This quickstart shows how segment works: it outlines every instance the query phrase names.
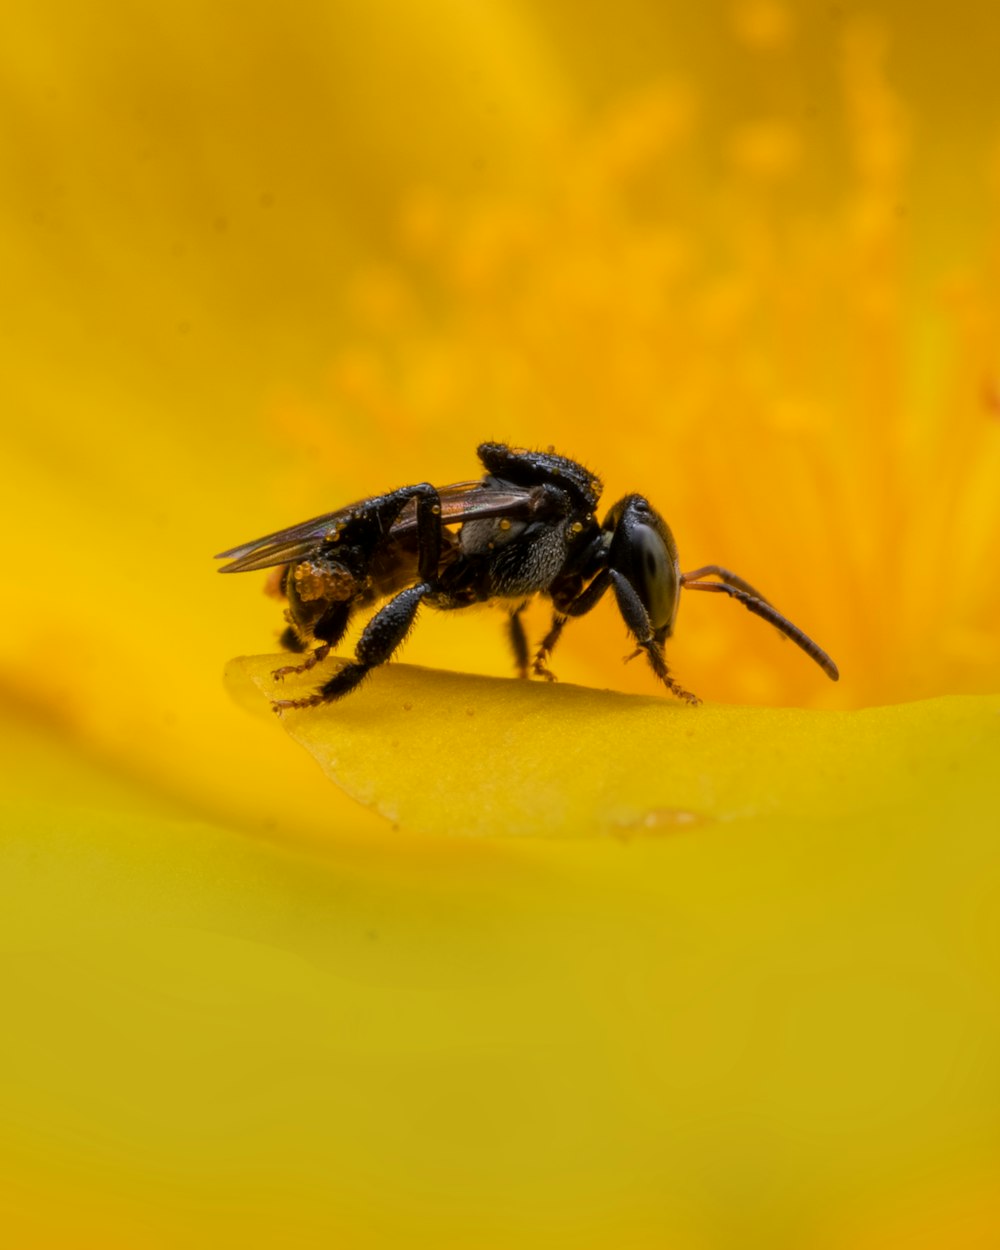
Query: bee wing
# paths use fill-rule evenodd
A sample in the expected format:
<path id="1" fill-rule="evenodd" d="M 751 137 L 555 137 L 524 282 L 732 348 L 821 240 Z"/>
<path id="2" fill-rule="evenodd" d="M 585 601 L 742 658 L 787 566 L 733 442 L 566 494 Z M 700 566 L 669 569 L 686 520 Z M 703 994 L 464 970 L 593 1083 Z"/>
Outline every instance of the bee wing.
<path id="1" fill-rule="evenodd" d="M 438 489 L 442 523 L 448 525 L 461 524 L 470 520 L 496 517 L 523 518 L 529 515 L 533 506 L 533 498 L 529 489 L 505 484 L 502 489 L 492 484 L 488 485 L 481 481 L 458 483 Z M 394 536 L 401 537 L 416 531 L 417 526 L 415 502 L 408 504 L 390 531 Z"/>
<path id="2" fill-rule="evenodd" d="M 359 505 L 349 505 L 336 511 L 319 516 L 243 544 L 218 554 L 214 558 L 230 560 L 218 571 L 226 573 L 257 570 L 292 562 L 309 554 L 340 521 Z"/>
<path id="3" fill-rule="evenodd" d="M 258 570 L 294 562 L 310 556 L 339 524 L 365 506 L 366 500 L 355 503 L 219 553 L 215 558 L 229 560 L 218 572 L 229 573 Z M 502 490 L 488 486 L 480 480 L 456 483 L 439 489 L 442 523 L 459 524 L 466 520 L 499 516 L 519 517 L 529 512 L 530 498 L 528 490 L 507 486 Z M 417 530 L 416 503 L 412 501 L 406 505 L 390 531 L 391 536 L 402 537 Z"/>

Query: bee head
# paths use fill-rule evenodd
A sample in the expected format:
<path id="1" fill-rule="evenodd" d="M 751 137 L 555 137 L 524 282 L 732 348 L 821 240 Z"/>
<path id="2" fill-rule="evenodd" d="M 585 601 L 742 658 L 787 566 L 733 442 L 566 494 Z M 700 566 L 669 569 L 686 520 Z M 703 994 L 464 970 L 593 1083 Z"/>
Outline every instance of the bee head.
<path id="1" fill-rule="evenodd" d="M 608 566 L 625 577 L 639 596 L 649 616 L 655 635 L 662 640 L 671 634 L 677 611 L 681 579 L 677 550 L 671 531 L 663 519 L 643 496 L 632 494 L 623 498 L 612 507 L 604 521 L 603 528 L 609 535 Z"/>

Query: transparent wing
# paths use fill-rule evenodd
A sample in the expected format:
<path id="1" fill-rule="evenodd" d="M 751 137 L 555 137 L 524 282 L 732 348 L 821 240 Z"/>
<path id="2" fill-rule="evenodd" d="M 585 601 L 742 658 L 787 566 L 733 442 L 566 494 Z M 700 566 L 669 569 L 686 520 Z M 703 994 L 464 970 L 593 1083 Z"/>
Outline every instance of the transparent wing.
<path id="1" fill-rule="evenodd" d="M 226 573 L 257 570 L 288 563 L 306 556 L 355 510 L 362 505 L 363 500 L 332 512 L 326 513 L 219 553 L 213 558 L 229 560 L 219 571 Z"/>
<path id="2" fill-rule="evenodd" d="M 215 558 L 229 560 L 218 572 L 229 573 L 258 570 L 294 562 L 306 558 L 345 521 L 369 501 L 363 500 L 219 553 Z M 516 519 L 529 513 L 532 503 L 531 491 L 506 484 L 501 488 L 479 480 L 452 484 L 439 489 L 443 524 L 459 524 L 467 520 L 504 516 Z M 401 538 L 417 530 L 415 499 L 406 505 L 389 532 L 391 536 Z"/>

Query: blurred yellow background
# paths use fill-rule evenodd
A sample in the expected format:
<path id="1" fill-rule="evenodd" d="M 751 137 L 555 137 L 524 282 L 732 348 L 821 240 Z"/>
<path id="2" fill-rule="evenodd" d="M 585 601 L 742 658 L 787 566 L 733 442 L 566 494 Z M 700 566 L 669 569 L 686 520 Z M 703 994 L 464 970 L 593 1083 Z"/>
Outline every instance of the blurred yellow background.
<path id="1" fill-rule="evenodd" d="M 987 1246 L 997 1241 L 996 791 L 990 777 L 1000 660 L 1000 346 L 997 197 L 1000 186 L 999 18 L 981 3 L 574 3 L 546 0 L 135 5 L 44 0 L 6 22 L 0 131 L 0 425 L 7 568 L 0 618 L 5 1002 L 0 1214 L 24 1246 L 326 1245 Z M 272 650 L 281 615 L 256 576 L 217 578 L 213 551 L 404 481 L 471 477 L 483 437 L 559 448 L 604 476 L 608 503 L 630 488 L 645 492 L 673 526 L 686 568 L 715 560 L 740 570 L 836 657 L 844 676 L 836 688 L 756 620 L 710 595 L 683 602 L 670 663 L 708 701 L 848 709 L 964 694 L 975 709 L 946 740 L 950 701 L 884 722 L 894 761 L 861 820 L 788 821 L 758 808 L 724 828 L 640 843 L 520 845 L 407 836 L 345 798 L 279 730 L 230 703 L 220 675 L 231 655 Z M 434 668 L 508 674 L 500 620 L 487 612 L 421 619 L 405 658 Z M 563 680 L 654 694 L 648 670 L 621 667 L 622 625 L 608 605 L 566 632 L 557 667 Z M 940 774 L 918 776 L 893 734 L 941 734 Z M 794 740 L 774 768 L 798 766 Z M 511 803 L 532 801 L 511 777 Z"/>

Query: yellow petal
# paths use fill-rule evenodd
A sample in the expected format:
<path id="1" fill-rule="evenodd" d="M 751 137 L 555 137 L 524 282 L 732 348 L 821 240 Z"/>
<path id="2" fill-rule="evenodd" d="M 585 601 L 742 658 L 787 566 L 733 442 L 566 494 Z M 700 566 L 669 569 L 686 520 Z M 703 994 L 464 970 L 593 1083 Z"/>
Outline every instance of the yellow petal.
<path id="1" fill-rule="evenodd" d="M 819 818 L 879 828 L 887 808 L 907 811 L 923 802 L 926 788 L 938 788 L 942 777 L 962 788 L 965 801 L 996 805 L 997 791 L 991 765 L 1000 755 L 1000 698 L 957 697 L 850 712 L 701 705 L 693 708 L 669 698 L 645 698 L 574 686 L 485 678 L 391 664 L 377 671 L 358 692 L 334 704 L 284 712 L 283 725 L 342 789 L 405 829 L 421 833 L 569 837 L 657 835 L 763 818 L 813 823 Z M 270 700 L 308 695 L 320 681 L 313 671 L 276 684 L 271 673 L 286 657 L 276 655 L 236 659 L 228 668 L 227 681 L 237 699 L 271 713 Z"/>
<path id="2" fill-rule="evenodd" d="M 407 837 L 315 858 L 177 817 L 115 787 L 48 745 L 29 757 L 22 735 L 10 742 L 6 763 L 65 781 L 42 798 L 25 783 L 1 811 L 0 916 L 5 1026 L 0 1032 L 0 1177 L 6 1234 L 16 1246 L 269 1247 L 284 1245 L 487 1247 L 792 1247 L 982 1246 L 996 1227 L 1000 948 L 996 699 L 981 698 L 807 721 L 773 713 L 790 731 L 769 739 L 784 755 L 766 766 L 786 777 L 825 744 L 824 805 L 803 819 L 788 781 L 782 809 L 763 811 L 753 778 L 740 782 L 757 811 L 734 814 L 738 770 L 720 755 L 714 771 L 733 790 L 701 795 L 702 809 L 735 816 L 660 836 L 559 841 Z M 455 720 L 431 726 L 436 750 L 414 733 L 405 752 L 440 770 L 468 762 L 484 710 L 510 710 L 488 683 L 449 679 Z M 667 727 L 664 743 L 642 739 L 634 753 L 653 771 L 686 747 L 670 723 L 722 732 L 733 711 L 628 702 L 636 725 Z M 410 714 L 383 705 L 396 687 L 378 678 L 342 708 L 361 722 L 367 700 L 401 725 L 424 715 L 440 680 L 397 669 L 415 701 Z M 508 681 L 520 715 L 530 699 L 580 709 L 572 729 L 594 733 L 593 709 L 616 703 L 600 693 L 529 689 Z M 466 813 L 477 795 L 466 773 L 458 792 L 436 783 L 440 803 Z M 513 725 L 509 742 L 524 763 L 527 737 L 544 746 L 539 717 Z M 512 768 L 496 803 L 534 803 Z M 599 739 L 612 759 L 626 756 L 621 717 Z M 865 804 L 852 769 L 872 780 Z M 592 758 L 572 771 L 581 787 Z"/>

